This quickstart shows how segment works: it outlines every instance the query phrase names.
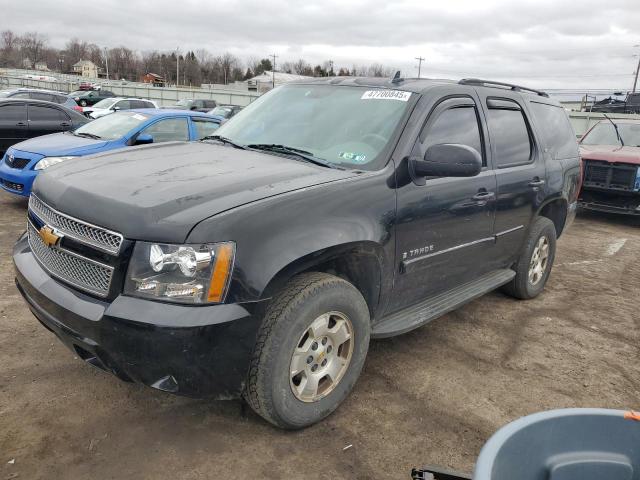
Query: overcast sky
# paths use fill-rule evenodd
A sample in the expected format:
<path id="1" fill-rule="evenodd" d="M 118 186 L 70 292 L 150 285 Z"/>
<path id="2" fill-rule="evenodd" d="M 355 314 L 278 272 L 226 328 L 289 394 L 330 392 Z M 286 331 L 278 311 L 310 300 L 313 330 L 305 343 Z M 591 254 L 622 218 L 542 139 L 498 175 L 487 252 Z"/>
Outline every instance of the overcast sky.
<path id="1" fill-rule="evenodd" d="M 52 45 L 62 48 L 69 38 L 75 37 L 107 47 L 125 46 L 141 51 L 156 49 L 185 51 L 205 48 L 216 54 L 228 51 L 243 58 L 264 57 L 272 53 L 279 55 L 278 62 L 302 58 L 315 63 L 332 59 L 336 68 L 378 62 L 401 69 L 404 76 L 417 76 L 417 56 L 425 57 L 421 75 L 441 78 L 482 77 L 522 83 L 537 88 L 610 88 L 630 90 L 640 51 L 640 25 L 640 0 L 535 0 L 442 0 L 372 1 L 272 0 L 250 1 L 228 0 L 164 0 L 144 1 L 100 0 L 89 2 L 74 0 L 32 0 L 24 2 L 1 0 L 0 30 L 37 31 L 47 35 Z"/>

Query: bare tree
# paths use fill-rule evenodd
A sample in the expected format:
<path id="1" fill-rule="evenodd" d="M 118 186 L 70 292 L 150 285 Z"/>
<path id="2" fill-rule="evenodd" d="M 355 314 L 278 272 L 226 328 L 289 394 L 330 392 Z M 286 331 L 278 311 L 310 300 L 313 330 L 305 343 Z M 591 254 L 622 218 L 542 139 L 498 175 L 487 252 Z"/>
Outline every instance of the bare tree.
<path id="1" fill-rule="evenodd" d="M 23 53 L 23 61 L 28 59 L 32 66 L 41 61 L 43 56 L 43 52 L 47 39 L 47 37 L 36 32 L 26 32 L 19 40 Z"/>

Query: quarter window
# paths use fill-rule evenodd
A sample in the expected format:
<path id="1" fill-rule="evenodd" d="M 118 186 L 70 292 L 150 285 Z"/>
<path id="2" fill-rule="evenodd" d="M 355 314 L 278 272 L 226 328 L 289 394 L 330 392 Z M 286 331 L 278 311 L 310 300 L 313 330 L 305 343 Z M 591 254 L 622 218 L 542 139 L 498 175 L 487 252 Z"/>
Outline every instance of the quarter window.
<path id="1" fill-rule="evenodd" d="M 483 166 L 486 166 L 486 161 L 483 154 L 482 144 L 477 114 L 474 106 L 461 106 L 451 108 L 442 112 L 428 130 L 426 137 L 423 143 L 424 152 L 431 146 L 445 143 L 466 145 L 473 148 L 478 151 L 483 158 Z"/>
<path id="2" fill-rule="evenodd" d="M 518 107 L 513 109 L 489 108 L 488 113 L 488 124 L 492 142 L 495 149 L 495 164 L 498 168 L 502 168 L 526 164 L 530 162 L 532 155 L 532 146 L 528 128 L 522 110 Z"/>
<path id="3" fill-rule="evenodd" d="M 531 102 L 531 109 L 537 125 L 540 129 L 547 148 L 551 151 L 553 158 L 558 159 L 570 158 L 578 156 L 578 150 L 576 137 L 575 133 L 563 108 L 558 106 L 535 102 Z"/>

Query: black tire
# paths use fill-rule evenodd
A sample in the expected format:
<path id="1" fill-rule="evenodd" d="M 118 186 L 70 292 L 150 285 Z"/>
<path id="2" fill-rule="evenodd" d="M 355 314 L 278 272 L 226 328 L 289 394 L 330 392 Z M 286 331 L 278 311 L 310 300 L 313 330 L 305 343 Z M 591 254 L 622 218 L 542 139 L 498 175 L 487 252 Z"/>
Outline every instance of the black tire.
<path id="1" fill-rule="evenodd" d="M 550 275 L 555 257 L 556 247 L 556 232 L 554 223 L 546 217 L 537 217 L 534 221 L 531 227 L 523 248 L 521 255 L 513 268 L 516 272 L 515 278 L 508 284 L 503 287 L 503 291 L 509 295 L 519 299 L 531 299 L 537 297 L 543 290 Z M 532 260 L 537 244 L 543 236 L 547 239 L 548 243 L 549 252 L 546 264 L 542 274 L 537 282 L 532 282 L 529 275 Z"/>
<path id="2" fill-rule="evenodd" d="M 275 296 L 268 307 L 259 332 L 245 389 L 244 397 L 255 412 L 274 425 L 286 429 L 299 429 L 314 424 L 331 414 L 351 391 L 362 370 L 368 349 L 370 336 L 370 319 L 368 307 L 360 292 L 351 283 L 332 275 L 314 272 L 302 274 L 293 278 L 279 294 Z M 349 349 L 351 357 L 341 377 L 326 395 L 314 401 L 302 401 L 294 394 L 290 372 L 292 356 L 301 339 L 309 329 L 314 320 L 330 312 L 342 312 L 351 323 L 353 344 Z"/>
<path id="3" fill-rule="evenodd" d="M 80 103 L 80 106 L 85 107 L 87 106 L 87 102 L 86 100 L 82 100 L 78 103 Z"/>

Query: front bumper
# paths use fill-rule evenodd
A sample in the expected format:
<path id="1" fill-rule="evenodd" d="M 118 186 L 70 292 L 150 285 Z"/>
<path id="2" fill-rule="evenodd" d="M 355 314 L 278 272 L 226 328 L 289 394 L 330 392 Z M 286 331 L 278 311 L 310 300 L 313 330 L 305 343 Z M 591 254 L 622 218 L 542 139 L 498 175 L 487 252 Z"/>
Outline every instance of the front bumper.
<path id="1" fill-rule="evenodd" d="M 30 160 L 29 164 L 22 169 L 12 168 L 7 165 L 4 160 L 5 156 L 0 163 L 0 188 L 12 194 L 28 197 L 31 192 L 32 186 L 39 172 L 31 168 L 35 161 L 39 160 L 44 157 L 41 155 L 24 152 L 12 149 L 11 153 L 18 157 L 26 158 Z"/>
<path id="2" fill-rule="evenodd" d="M 126 381 L 132 381 L 173 393 L 193 397 L 209 397 L 222 399 L 237 398 L 242 392 L 260 320 L 242 305 L 186 306 L 168 304 L 119 295 L 113 302 L 105 302 L 79 292 L 51 278 L 41 267 L 31 252 L 24 235 L 14 247 L 13 258 L 16 271 L 16 284 L 35 317 L 81 359 Z"/>
<path id="3" fill-rule="evenodd" d="M 626 195 L 604 192 L 593 192 L 585 189 L 581 194 L 579 201 L 579 206 L 584 209 L 589 210 L 602 212 L 636 216 L 640 216 L 640 194 Z"/>

